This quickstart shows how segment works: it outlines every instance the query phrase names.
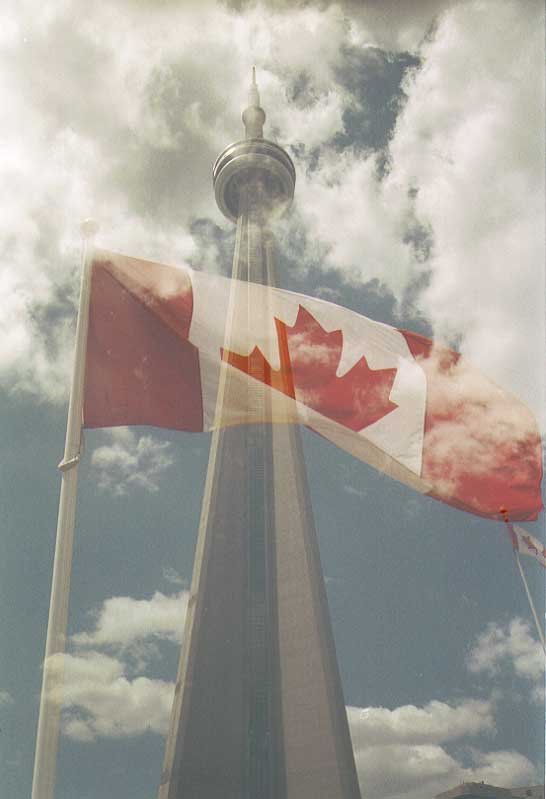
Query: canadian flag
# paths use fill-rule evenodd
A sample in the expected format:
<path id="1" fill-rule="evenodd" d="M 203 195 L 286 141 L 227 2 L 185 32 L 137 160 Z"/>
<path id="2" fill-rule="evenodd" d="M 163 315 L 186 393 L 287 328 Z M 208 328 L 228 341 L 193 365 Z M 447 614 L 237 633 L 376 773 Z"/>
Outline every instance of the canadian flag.
<path id="1" fill-rule="evenodd" d="M 295 293 L 105 252 L 97 252 L 93 261 L 85 380 L 84 427 L 91 428 L 130 425 L 149 425 L 189 431 L 204 431 L 226 426 L 254 423 L 295 423 L 307 426 L 354 456 L 423 493 L 482 516 L 502 519 L 501 506 L 515 520 L 535 519 L 540 509 L 541 455 L 540 437 L 532 413 L 517 399 L 495 385 L 454 352 L 436 345 L 424 337 L 381 324 L 334 304 Z"/>

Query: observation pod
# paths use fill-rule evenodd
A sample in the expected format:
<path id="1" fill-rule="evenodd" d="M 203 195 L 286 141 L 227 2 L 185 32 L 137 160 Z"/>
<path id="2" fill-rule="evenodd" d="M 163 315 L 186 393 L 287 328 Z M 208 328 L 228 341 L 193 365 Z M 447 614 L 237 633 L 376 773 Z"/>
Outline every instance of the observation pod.
<path id="1" fill-rule="evenodd" d="M 245 128 L 245 139 L 228 145 L 217 158 L 213 167 L 213 183 L 217 205 L 224 215 L 235 223 L 242 213 L 251 211 L 255 214 L 261 214 L 266 218 L 279 215 L 286 211 L 293 199 L 296 176 L 294 165 L 286 151 L 273 142 L 263 138 L 263 125 L 267 116 L 260 105 L 260 100 L 253 67 L 252 82 L 249 93 L 249 106 L 243 111 L 242 118 Z"/>
<path id="2" fill-rule="evenodd" d="M 281 214 L 287 210 L 293 200 L 295 184 L 295 168 L 288 154 L 277 144 L 262 138 L 252 138 L 233 143 L 226 147 L 218 157 L 213 167 L 213 183 L 217 205 L 224 215 L 233 222 L 247 210 L 250 202 L 267 216 Z"/>

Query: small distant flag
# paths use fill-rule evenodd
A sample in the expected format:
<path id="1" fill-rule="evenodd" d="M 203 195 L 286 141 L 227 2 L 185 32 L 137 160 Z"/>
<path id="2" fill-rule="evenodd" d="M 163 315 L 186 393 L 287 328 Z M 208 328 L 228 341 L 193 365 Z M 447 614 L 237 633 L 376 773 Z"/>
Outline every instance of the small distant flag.
<path id="1" fill-rule="evenodd" d="M 512 524 L 506 520 L 508 530 L 514 551 L 526 555 L 533 557 L 546 569 L 546 548 L 544 544 L 521 527 Z"/>
<path id="2" fill-rule="evenodd" d="M 539 618 L 520 559 L 520 553 L 534 557 L 546 569 L 546 549 L 542 543 L 523 529 L 512 524 L 508 510 L 505 506 L 501 506 L 500 513 L 506 525 L 507 531 L 511 540 L 517 566 L 523 584 L 540 642 L 546 655 L 546 641 L 542 625 Z"/>

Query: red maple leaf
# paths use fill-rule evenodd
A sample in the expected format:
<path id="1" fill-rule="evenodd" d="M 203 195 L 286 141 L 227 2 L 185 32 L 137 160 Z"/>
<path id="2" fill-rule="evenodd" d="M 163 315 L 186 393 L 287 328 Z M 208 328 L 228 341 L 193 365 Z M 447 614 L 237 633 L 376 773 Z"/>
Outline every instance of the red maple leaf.
<path id="1" fill-rule="evenodd" d="M 372 424 L 389 413 L 398 406 L 389 399 L 397 368 L 374 370 L 370 369 L 364 356 L 342 377 L 336 377 L 336 371 L 341 358 L 343 343 L 342 330 L 327 332 L 305 308 L 300 305 L 294 326 L 290 327 L 275 318 L 279 347 L 281 367 L 277 370 L 273 369 L 259 348 L 255 347 L 249 355 L 245 356 L 221 348 L 222 360 L 243 372 L 292 397 L 323 415 L 357 432 Z"/>

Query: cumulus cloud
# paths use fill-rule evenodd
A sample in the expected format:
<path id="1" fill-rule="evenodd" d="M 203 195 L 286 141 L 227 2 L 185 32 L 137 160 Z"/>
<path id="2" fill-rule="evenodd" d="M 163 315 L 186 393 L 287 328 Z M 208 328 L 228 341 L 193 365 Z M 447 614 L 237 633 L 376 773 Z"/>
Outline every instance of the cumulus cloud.
<path id="1" fill-rule="evenodd" d="M 486 750 L 471 739 L 483 741 L 483 735 L 494 737 L 496 729 L 494 700 L 467 700 L 457 704 L 433 702 L 422 708 L 410 706 L 396 709 L 372 708 L 364 710 L 349 709 L 349 719 L 363 786 L 370 796 L 392 799 L 421 799 L 425 785 L 427 794 L 433 795 L 460 782 L 483 781 L 508 787 L 535 783 L 540 778 L 536 768 L 527 757 L 514 750 Z M 540 644 L 531 634 L 528 624 L 516 617 L 504 627 L 492 622 L 477 638 L 467 655 L 467 666 L 471 672 L 497 678 L 504 673 L 512 680 L 514 675 L 531 685 L 531 699 L 543 703 L 544 655 Z M 402 765 L 394 774 L 388 765 L 393 758 Z M 456 744 L 464 742 L 465 760 L 456 753 L 464 751 Z"/>
<path id="2" fill-rule="evenodd" d="M 495 704 L 493 700 L 467 698 L 456 702 L 432 701 L 423 706 L 407 705 L 392 709 L 383 707 L 347 708 L 348 718 L 363 797 L 367 799 L 422 799 L 423 795 L 433 795 L 463 781 L 485 781 L 506 786 L 528 784 L 537 780 L 536 769 L 527 758 L 516 751 L 483 749 L 483 741 L 496 735 Z M 63 733 L 74 740 L 89 744 L 99 738 L 133 737 L 148 732 L 163 734 L 167 731 L 174 684 L 142 674 L 151 666 L 145 648 L 159 641 L 176 642 L 181 640 L 188 599 L 187 590 L 169 596 L 156 591 L 150 598 L 115 597 L 105 600 L 95 613 L 92 629 L 71 636 L 74 653 L 64 656 L 65 686 L 63 698 Z M 514 620 L 507 635 L 492 624 L 478 640 L 469 657 L 470 670 L 494 672 L 505 657 L 513 657 L 518 672 L 533 679 L 538 678 L 539 669 L 529 632 L 519 620 Z"/>
<path id="3" fill-rule="evenodd" d="M 357 15 L 361 25 L 371 34 L 377 44 L 389 50 L 416 51 L 422 43 L 441 14 L 454 5 L 453 0 L 412 0 L 411 4 L 395 2 L 397 0 L 369 0 L 363 5 L 356 0 L 345 0 L 346 7 L 353 15 Z"/>
<path id="4" fill-rule="evenodd" d="M 174 688 L 174 683 L 145 675 L 151 662 L 161 655 L 157 645 L 162 641 L 177 644 L 181 641 L 187 608 L 188 592 L 183 591 L 168 596 L 156 591 L 148 600 L 122 596 L 109 598 L 92 614 L 94 622 L 91 630 L 77 633 L 71 637 L 72 653 L 52 656 L 51 668 L 64 668 L 64 679 L 62 693 L 63 717 L 63 732 L 67 737 L 84 742 L 92 742 L 100 738 L 132 737 L 148 732 L 165 734 L 168 724 Z"/>
<path id="5" fill-rule="evenodd" d="M 133 737 L 148 732 L 164 735 L 168 727 L 174 684 L 147 675 L 155 642 L 164 641 L 177 643 L 181 640 L 188 599 L 187 590 L 168 595 L 156 591 L 150 598 L 114 597 L 105 600 L 94 614 L 92 629 L 75 634 L 70 640 L 74 652 L 63 657 L 65 684 L 63 696 L 63 732 L 68 738 L 89 744 L 101 738 Z M 495 750 L 482 744 L 496 735 L 495 700 L 466 698 L 456 702 L 432 701 L 423 706 L 407 705 L 391 709 L 383 707 L 347 708 L 348 718 L 362 794 L 367 799 L 421 799 L 425 795 L 431 796 L 460 782 L 484 781 L 505 786 L 529 784 L 538 780 L 536 768 L 526 757 L 513 750 Z M 493 624 L 479 637 L 468 658 L 471 671 L 493 673 L 510 658 L 517 672 L 532 680 L 538 679 L 540 672 L 537 653 L 527 627 L 515 619 L 506 633 Z"/>
<path id="6" fill-rule="evenodd" d="M 431 796 L 460 782 L 485 781 L 505 786 L 528 784 L 537 778 L 536 769 L 527 758 L 515 751 L 483 751 L 477 746 L 468 746 L 468 741 L 481 734 L 491 735 L 495 733 L 494 707 L 491 701 L 466 699 L 457 704 L 434 701 L 423 707 L 405 706 L 390 710 L 386 708 L 348 708 L 348 717 L 362 793 L 366 799 L 421 799 L 425 795 Z M 464 741 L 470 761 L 464 763 L 442 743 Z"/>
<path id="7" fill-rule="evenodd" d="M 413 50 L 418 48 L 437 16 L 445 9 L 452 5 L 455 0 L 414 0 L 410 3 L 401 3 L 396 0 L 366 0 L 365 4 L 358 0 L 264 0 L 263 5 L 273 10 L 283 12 L 291 17 L 298 8 L 323 10 L 334 7 L 339 14 L 340 10 L 356 29 L 353 35 L 355 42 L 368 41 L 390 50 Z M 246 9 L 255 5 L 257 0 L 226 0 L 229 7 L 239 10 Z M 365 30 L 365 39 L 361 35 Z"/>
<path id="8" fill-rule="evenodd" d="M 14 703 L 13 697 L 11 695 L 8 691 L 4 690 L 0 690 L 0 707 L 10 705 Z"/>
<path id="9" fill-rule="evenodd" d="M 159 478 L 175 461 L 170 452 L 171 442 L 161 442 L 148 435 L 138 436 L 127 428 L 114 428 L 107 433 L 112 443 L 97 447 L 93 452 L 91 459 L 92 466 L 97 470 L 99 488 L 116 496 L 126 495 L 130 490 L 140 488 L 152 493 L 159 491 Z"/>
<path id="10" fill-rule="evenodd" d="M 71 340 L 79 271 L 79 221 L 90 214 L 101 223 L 100 246 L 169 261 L 184 259 L 217 271 L 218 250 L 194 230 L 195 221 L 212 216 L 212 221 L 229 228 L 214 206 L 210 175 L 211 163 L 228 141 L 242 134 L 240 113 L 245 104 L 251 64 L 257 62 L 263 99 L 268 112 L 269 129 L 310 147 L 342 129 L 342 112 L 346 99 L 333 78 L 348 27 L 340 9 L 297 8 L 291 20 L 261 5 L 240 16 L 218 3 L 168 4 L 124 3 L 118 6 L 84 6 L 80 3 L 56 2 L 36 10 L 32 2 L 8 3 L 3 14 L 0 91 L 4 140 L 0 168 L 3 185 L 9 186 L 0 209 L 3 272 L 0 289 L 3 310 L 0 351 L 0 381 L 8 390 L 29 392 L 56 403 L 66 399 L 72 349 Z M 289 115 L 287 89 L 303 74 L 311 74 L 310 95 L 303 109 L 293 104 L 294 115 Z"/>
<path id="11" fill-rule="evenodd" d="M 94 629 L 90 632 L 81 632 L 72 637 L 72 642 L 81 647 L 113 647 L 119 649 L 126 649 L 137 643 L 153 638 L 177 642 L 181 642 L 188 600 L 188 591 L 182 591 L 176 594 L 168 595 L 156 591 L 150 599 L 137 599 L 126 596 L 113 597 L 105 600 L 95 616 Z"/>
<path id="12" fill-rule="evenodd" d="M 464 781 L 483 781 L 491 784 L 514 787 L 536 783 L 541 778 L 539 773 L 526 757 L 512 750 L 503 750 L 494 752 L 472 752 L 474 763 L 473 767 L 464 771 Z"/>
<path id="13" fill-rule="evenodd" d="M 388 175 L 381 174 L 376 153 L 348 149 L 341 154 L 328 147 L 321 149 L 315 169 L 308 171 L 301 164 L 296 209 L 309 236 L 308 258 L 339 269 L 352 281 L 380 280 L 401 300 L 410 286 L 422 286 L 417 292 L 418 307 L 439 337 L 460 342 L 464 352 L 492 377 L 524 398 L 540 416 L 543 388 L 537 365 L 542 362 L 544 333 L 543 246 L 544 235 L 543 134 L 542 7 L 532 2 L 523 15 L 519 4 L 510 0 L 503 4 L 484 2 L 450 4 L 419 51 L 420 65 L 409 72 L 402 86 L 406 96 L 388 147 Z"/>
<path id="14" fill-rule="evenodd" d="M 467 663 L 471 672 L 493 676 L 508 672 L 530 684 L 533 698 L 541 704 L 544 700 L 544 652 L 540 644 L 532 634 L 529 625 L 520 618 L 514 618 L 504 627 L 496 623 L 491 623 L 475 642 L 468 655 Z"/>
<path id="15" fill-rule="evenodd" d="M 348 281 L 381 281 L 401 302 L 411 287 L 437 332 L 462 340 L 464 352 L 539 409 L 542 405 L 535 377 L 543 346 L 542 244 L 543 240 L 541 6 L 530 0 L 523 15 L 516 0 L 462 3 L 427 0 L 401 7 L 399 3 L 225 3 L 154 4 L 128 1 L 114 7 L 98 4 L 81 15 L 81 3 L 51 3 L 37 11 L 31 3 L 8 3 L 2 37 L 1 113 L 5 140 L 0 166 L 3 183 L 10 186 L 1 209 L 4 266 L 0 291 L 4 313 L 0 350 L 0 382 L 10 390 L 22 390 L 51 401 L 65 400 L 78 276 L 78 221 L 91 214 L 101 222 L 100 245 L 160 260 L 185 260 L 216 271 L 221 254 L 217 238 L 230 228 L 215 209 L 210 183 L 210 165 L 230 137 L 242 134 L 240 115 L 252 62 L 256 63 L 269 134 L 291 148 L 298 168 L 297 200 L 291 225 L 306 245 L 298 261 L 341 270 Z M 389 144 L 389 175 L 384 177 L 385 151 L 378 155 L 364 131 L 346 130 L 348 114 L 365 104 L 361 90 L 347 79 L 348 70 L 387 70 L 390 56 L 376 48 L 413 49 L 420 65 L 405 82 L 406 105 L 398 84 L 389 78 L 379 101 L 397 122 Z M 406 59 L 393 71 L 399 77 L 412 61 Z M 378 53 L 378 58 L 359 58 L 364 51 Z"/>
<path id="16" fill-rule="evenodd" d="M 419 266 L 419 255 L 408 241 L 406 234 L 414 222 L 411 207 L 398 197 L 390 204 L 378 175 L 375 155 L 363 156 L 350 151 L 342 153 L 330 149 L 323 152 L 318 166 L 313 172 L 303 175 L 298 186 L 296 210 L 308 233 L 310 250 L 307 257 L 328 266 L 342 270 L 353 282 L 379 279 L 401 297 Z"/>
<path id="17" fill-rule="evenodd" d="M 400 707 L 392 711 L 384 708 L 349 709 L 353 741 L 356 747 L 401 744 L 410 742 L 416 744 L 437 743 L 485 731 L 491 732 L 495 730 L 493 707 L 491 701 L 477 700 L 466 700 L 457 706 L 438 701 L 434 701 L 421 708 L 411 705 Z"/>
<path id="18" fill-rule="evenodd" d="M 187 587 L 187 580 L 180 575 L 173 567 L 164 567 L 162 571 L 163 578 L 169 583 L 183 587 Z"/>
<path id="19" fill-rule="evenodd" d="M 464 352 L 501 384 L 509 386 L 541 413 L 543 388 L 537 365 L 543 361 L 544 319 L 543 261 L 544 219 L 544 150 L 543 119 L 544 96 L 542 63 L 542 4 L 530 3 L 522 15 L 520 4 L 511 0 L 502 3 L 484 2 L 456 4 L 439 19 L 436 29 L 421 51 L 422 67 L 406 80 L 407 101 L 390 144 L 391 170 L 384 189 L 394 196 L 411 190 L 413 210 L 419 222 L 431 231 L 433 246 L 427 265 L 430 283 L 419 299 L 422 310 L 440 336 L 460 338 Z"/>
<path id="20" fill-rule="evenodd" d="M 95 651 L 73 655 L 64 655 L 65 682 L 63 692 L 63 732 L 70 738 L 85 742 L 93 741 L 100 737 L 115 738 L 139 735 L 148 731 L 165 734 L 171 709 L 174 687 L 172 683 L 140 676 L 131 679 L 127 676 L 126 667 L 121 660 Z"/>

